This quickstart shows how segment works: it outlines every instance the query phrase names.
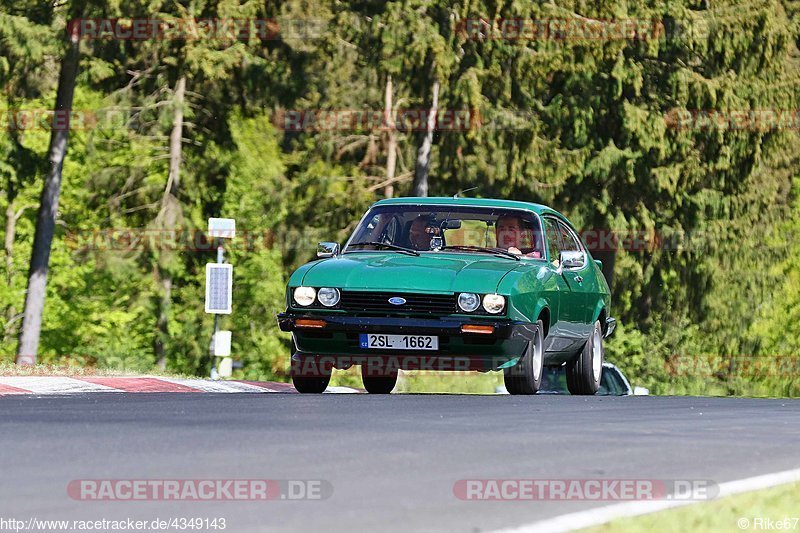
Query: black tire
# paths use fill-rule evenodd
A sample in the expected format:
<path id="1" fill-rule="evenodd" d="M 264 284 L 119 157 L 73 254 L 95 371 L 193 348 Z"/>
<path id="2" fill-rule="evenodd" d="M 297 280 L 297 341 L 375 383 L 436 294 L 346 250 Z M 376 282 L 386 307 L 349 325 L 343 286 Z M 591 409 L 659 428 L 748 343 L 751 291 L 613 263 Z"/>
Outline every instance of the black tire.
<path id="1" fill-rule="evenodd" d="M 512 367 L 504 369 L 504 383 L 509 393 L 513 395 L 528 395 L 535 394 L 540 388 L 543 373 L 544 351 L 544 331 L 543 322 L 540 320 L 536 322 L 533 338 L 528 344 L 525 353 L 517 364 Z"/>
<path id="2" fill-rule="evenodd" d="M 316 394 L 323 393 L 329 384 L 332 372 L 332 366 L 315 362 L 306 364 L 293 360 L 291 366 L 291 376 L 294 387 L 300 393 L 309 393 Z"/>
<path id="3" fill-rule="evenodd" d="M 390 394 L 396 385 L 398 377 L 398 369 L 388 370 L 384 373 L 381 373 L 365 364 L 361 366 L 362 379 L 365 390 L 371 394 Z"/>
<path id="4" fill-rule="evenodd" d="M 593 327 L 592 334 L 577 357 L 566 365 L 566 378 L 568 389 L 572 395 L 593 395 L 598 391 L 600 383 L 604 358 L 603 335 L 600 321 L 596 321 Z"/>

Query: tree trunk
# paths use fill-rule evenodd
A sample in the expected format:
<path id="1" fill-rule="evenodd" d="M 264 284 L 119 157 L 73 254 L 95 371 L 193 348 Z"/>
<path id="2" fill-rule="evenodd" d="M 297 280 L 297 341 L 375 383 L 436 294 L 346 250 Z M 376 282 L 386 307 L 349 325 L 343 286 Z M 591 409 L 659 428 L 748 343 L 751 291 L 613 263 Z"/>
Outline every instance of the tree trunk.
<path id="1" fill-rule="evenodd" d="M 37 219 L 29 272 L 28 286 L 26 295 L 23 321 L 17 357 L 17 365 L 35 365 L 39 346 L 42 317 L 45 299 L 49 260 L 58 207 L 61 185 L 63 165 L 68 145 L 69 121 L 66 120 L 65 127 L 52 129 L 48 155 L 50 166 L 42 191 Z M 61 66 L 55 106 L 56 112 L 69 114 L 71 110 L 75 85 L 79 63 L 79 34 L 73 31 Z"/>
<path id="2" fill-rule="evenodd" d="M 180 170 L 182 155 L 182 143 L 183 113 L 185 96 L 186 78 L 182 75 L 176 82 L 173 99 L 174 113 L 169 150 L 170 155 L 169 174 L 159 216 L 159 227 L 162 231 L 171 232 L 175 230 L 180 216 L 180 205 L 177 197 L 180 185 Z M 158 367 L 163 370 L 166 368 L 166 358 L 165 341 L 168 337 L 169 331 L 169 309 L 171 305 L 172 275 L 168 265 L 168 258 L 169 252 L 165 250 L 158 250 L 158 263 L 157 274 L 161 287 L 157 325 L 157 335 L 154 344 L 154 350 Z"/>
<path id="3" fill-rule="evenodd" d="M 183 113 L 185 96 L 186 78 L 182 76 L 177 80 L 174 92 L 174 112 L 173 125 L 170 137 L 170 159 L 168 183 L 165 192 L 165 199 L 170 196 L 176 200 L 180 182 L 180 170 L 182 155 L 182 143 Z M 175 224 L 174 215 L 172 220 L 168 221 Z"/>
<path id="4" fill-rule="evenodd" d="M 168 315 L 171 302 L 172 277 L 162 271 L 159 265 L 158 272 L 158 276 L 160 280 L 161 292 L 159 300 L 159 309 L 157 321 L 157 333 L 154 345 L 154 350 L 158 366 L 162 371 L 166 369 L 166 358 L 165 341 L 168 336 Z"/>
<path id="5" fill-rule="evenodd" d="M 13 248 L 15 236 L 16 218 L 13 202 L 9 195 L 9 202 L 6 211 L 6 219 L 4 243 L 6 270 L 6 281 L 8 286 L 10 287 L 12 282 L 13 256 Z"/>
<path id="6" fill-rule="evenodd" d="M 6 211 L 6 217 L 4 245 L 6 272 L 6 283 L 9 290 L 12 289 L 13 279 L 13 248 L 15 236 L 15 231 L 17 218 L 14 209 L 12 191 L 8 190 L 8 196 L 9 202 Z M 3 339 L 4 343 L 10 342 L 11 329 L 10 325 L 16 314 L 16 309 L 11 302 L 5 311 L 5 322 Z"/>
<path id="7" fill-rule="evenodd" d="M 385 115 L 387 127 L 387 136 L 386 185 L 384 190 L 384 194 L 386 198 L 392 197 L 394 193 L 394 187 L 393 182 L 396 172 L 397 150 L 397 135 L 393 105 L 393 95 L 392 78 L 390 74 L 387 78 L 385 93 Z"/>
<path id="8" fill-rule="evenodd" d="M 426 131 L 423 141 L 418 150 L 415 168 L 415 173 L 413 187 L 413 196 L 428 196 L 428 178 L 430 166 L 430 157 L 434 131 L 436 125 L 438 109 L 439 81 L 435 76 L 432 87 L 432 103 L 427 118 Z"/>

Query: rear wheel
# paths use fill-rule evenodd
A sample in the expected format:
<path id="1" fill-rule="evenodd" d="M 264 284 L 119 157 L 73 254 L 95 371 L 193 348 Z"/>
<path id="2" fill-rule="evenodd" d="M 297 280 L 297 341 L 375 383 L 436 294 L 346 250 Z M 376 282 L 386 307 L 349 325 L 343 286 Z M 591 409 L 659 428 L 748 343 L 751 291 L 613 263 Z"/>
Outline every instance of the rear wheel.
<path id="1" fill-rule="evenodd" d="M 572 395 L 593 395 L 598 391 L 601 378 L 604 356 L 603 337 L 600 321 L 596 321 L 593 327 L 592 334 L 575 360 L 567 364 L 566 370 L 567 386 Z"/>
<path id="2" fill-rule="evenodd" d="M 527 395 L 534 394 L 540 389 L 543 371 L 544 323 L 540 320 L 536 322 L 533 337 L 529 343 L 525 353 L 517 364 L 512 367 L 504 369 L 504 380 L 506 388 L 511 395 Z"/>
<path id="3" fill-rule="evenodd" d="M 330 381 L 332 370 L 332 366 L 316 360 L 313 358 L 306 358 L 301 361 L 292 360 L 290 373 L 294 387 L 300 393 L 321 393 L 325 391 Z"/>
<path id="4" fill-rule="evenodd" d="M 369 394 L 389 394 L 394 388 L 397 382 L 398 374 L 398 369 L 387 369 L 372 367 L 367 364 L 361 366 L 362 379 L 364 387 Z"/>

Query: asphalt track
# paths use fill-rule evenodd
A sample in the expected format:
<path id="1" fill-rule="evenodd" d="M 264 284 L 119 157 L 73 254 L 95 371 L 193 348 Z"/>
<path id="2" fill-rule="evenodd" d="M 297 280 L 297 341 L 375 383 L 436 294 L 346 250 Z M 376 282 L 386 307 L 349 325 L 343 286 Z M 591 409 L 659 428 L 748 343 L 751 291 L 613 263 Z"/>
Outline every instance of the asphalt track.
<path id="1" fill-rule="evenodd" d="M 464 501 L 454 496 L 453 485 L 461 479 L 610 479 L 711 480 L 718 483 L 800 467 L 800 401 L 726 398 L 414 395 L 180 394 L 114 394 L 0 397 L 0 519 L 161 519 L 185 517 L 226 518 L 226 531 L 481 531 L 513 527 L 609 503 L 592 501 Z M 326 480 L 333 494 L 325 500 L 247 502 L 77 501 L 67 494 L 69 481 L 85 479 L 256 479 Z"/>

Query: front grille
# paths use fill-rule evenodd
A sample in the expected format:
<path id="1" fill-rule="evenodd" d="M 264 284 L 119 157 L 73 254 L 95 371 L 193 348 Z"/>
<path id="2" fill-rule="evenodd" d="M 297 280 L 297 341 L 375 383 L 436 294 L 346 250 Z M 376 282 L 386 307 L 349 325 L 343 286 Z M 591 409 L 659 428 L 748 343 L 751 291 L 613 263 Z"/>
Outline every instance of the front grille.
<path id="1" fill-rule="evenodd" d="M 342 291 L 341 296 L 340 308 L 349 311 L 365 313 L 398 314 L 417 313 L 421 314 L 438 315 L 452 314 L 456 312 L 456 302 L 455 295 L 427 294 L 391 292 Z M 400 305 L 395 305 L 389 302 L 389 298 L 400 297 L 405 299 L 407 303 Z"/>

